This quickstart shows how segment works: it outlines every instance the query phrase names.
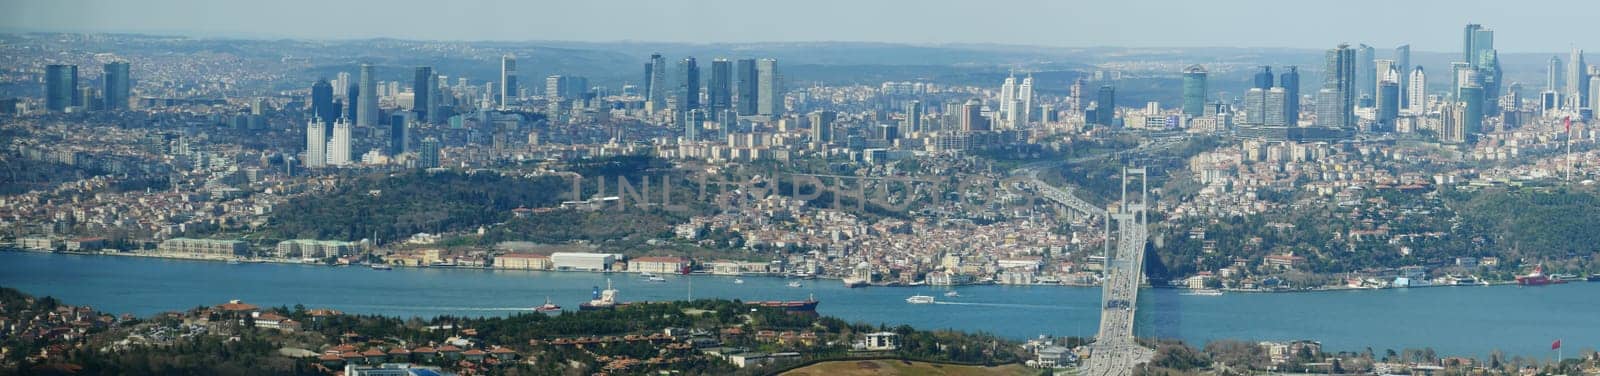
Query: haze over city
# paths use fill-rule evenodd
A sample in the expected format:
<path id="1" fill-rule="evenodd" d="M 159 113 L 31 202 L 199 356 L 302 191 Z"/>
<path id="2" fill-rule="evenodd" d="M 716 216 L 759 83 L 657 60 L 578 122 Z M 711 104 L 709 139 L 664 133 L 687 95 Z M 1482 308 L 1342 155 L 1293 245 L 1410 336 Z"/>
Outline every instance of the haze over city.
<path id="1" fill-rule="evenodd" d="M 1361 0 L 1287 2 L 1272 0 L 1177 1 L 1068 1 L 1040 0 L 967 1 L 955 0 L 913 1 L 822 0 L 798 2 L 727 0 L 689 1 L 606 0 L 600 1 L 517 1 L 493 0 L 452 3 L 422 0 L 374 1 L 327 1 L 305 0 L 257 1 L 156 0 L 152 1 L 84 0 L 37 1 L 7 0 L 0 3 L 0 31 L 121 32 L 220 37 L 334 39 L 371 38 L 522 41 L 534 40 L 683 42 L 690 43 L 849 41 L 927 44 L 982 43 L 1074 47 L 1261 47 L 1304 48 L 1357 40 L 1376 45 L 1412 44 L 1417 51 L 1443 52 L 1458 48 L 1455 34 L 1444 32 L 1465 23 L 1482 23 L 1509 31 L 1499 35 L 1503 53 L 1560 52 L 1573 47 L 1600 50 L 1592 38 L 1582 38 L 1600 13 L 1600 2 L 1577 0 L 1535 0 L 1510 3 L 1490 0 L 1426 1 Z"/>

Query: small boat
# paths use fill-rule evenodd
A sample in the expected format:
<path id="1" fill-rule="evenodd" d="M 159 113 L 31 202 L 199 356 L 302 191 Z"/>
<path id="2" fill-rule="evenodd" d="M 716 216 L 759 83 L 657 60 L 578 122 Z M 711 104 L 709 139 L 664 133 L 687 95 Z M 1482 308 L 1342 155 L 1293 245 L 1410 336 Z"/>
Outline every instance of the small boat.
<path id="1" fill-rule="evenodd" d="M 534 308 L 534 311 L 543 313 L 546 312 L 554 312 L 561 311 L 561 306 L 552 303 L 549 297 L 547 297 L 546 303 L 540 306 Z"/>
<path id="2" fill-rule="evenodd" d="M 1600 273 L 1596 273 L 1598 274 L 1593 274 L 1589 276 L 1585 279 L 1589 282 L 1600 282 Z"/>
<path id="3" fill-rule="evenodd" d="M 737 278 L 732 282 L 735 284 L 743 284 L 745 281 L 742 279 L 737 279 Z"/>
<path id="4" fill-rule="evenodd" d="M 798 288 L 803 286 L 803 284 L 799 281 L 793 281 L 789 283 L 788 282 L 787 286 L 793 288 Z"/>
<path id="5" fill-rule="evenodd" d="M 231 259 L 227 261 L 227 264 L 232 265 L 240 265 L 242 262 L 238 259 Z"/>
<path id="6" fill-rule="evenodd" d="M 914 295 L 906 299 L 906 302 L 912 304 L 930 304 L 935 303 L 935 299 L 933 296 L 921 295 Z"/>
<path id="7" fill-rule="evenodd" d="M 649 279 L 650 278 L 655 277 L 655 274 L 654 274 L 650 272 L 643 272 L 640 274 L 641 278 Z"/>
<path id="8" fill-rule="evenodd" d="M 1188 292 L 1181 293 L 1181 295 L 1192 296 L 1220 296 L 1224 294 L 1224 292 L 1220 290 L 1214 289 L 1199 289 Z"/>
<path id="9" fill-rule="evenodd" d="M 944 295 L 946 297 L 959 297 L 960 295 L 957 291 L 953 290 L 949 290 L 951 291 L 947 291 Z"/>
<path id="10" fill-rule="evenodd" d="M 376 263 L 370 265 L 370 268 L 374 270 L 391 270 L 392 268 L 393 267 L 387 264 Z"/>
<path id="11" fill-rule="evenodd" d="M 666 282 L 666 279 L 662 277 L 658 276 L 651 276 L 646 278 L 647 283 L 648 282 Z"/>

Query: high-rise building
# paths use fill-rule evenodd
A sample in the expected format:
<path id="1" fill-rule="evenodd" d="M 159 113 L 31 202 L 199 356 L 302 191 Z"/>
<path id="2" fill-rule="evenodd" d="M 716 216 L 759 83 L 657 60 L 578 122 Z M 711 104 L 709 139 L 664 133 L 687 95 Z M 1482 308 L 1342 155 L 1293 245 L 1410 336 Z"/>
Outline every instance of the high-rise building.
<path id="1" fill-rule="evenodd" d="M 1333 90 L 1333 107 L 1327 108 L 1336 111 L 1325 115 L 1333 115 L 1329 117 L 1324 116 L 1323 94 L 1319 90 L 1318 121 L 1322 126 L 1345 129 L 1355 129 L 1354 115 L 1355 93 L 1356 55 L 1354 50 L 1347 44 L 1340 44 L 1336 48 L 1328 50 L 1325 57 L 1326 66 L 1323 89 L 1328 90 Z"/>
<path id="2" fill-rule="evenodd" d="M 736 63 L 736 79 L 737 113 L 742 116 L 751 116 L 759 114 L 758 106 L 759 78 L 756 61 L 752 59 L 739 59 Z"/>
<path id="3" fill-rule="evenodd" d="M 1081 76 L 1073 81 L 1075 82 L 1069 87 L 1069 95 L 1068 99 L 1069 111 L 1079 111 L 1083 109 L 1083 105 L 1082 101 L 1086 82 Z"/>
<path id="4" fill-rule="evenodd" d="M 1463 42 L 1462 57 L 1461 61 L 1465 62 L 1469 65 L 1474 65 L 1478 55 L 1475 46 L 1474 39 L 1482 28 L 1480 24 L 1468 24 L 1464 26 L 1463 35 Z"/>
<path id="5" fill-rule="evenodd" d="M 1267 90 L 1253 87 L 1248 89 L 1244 97 L 1244 107 L 1245 117 L 1244 124 L 1257 126 L 1265 124 L 1265 119 L 1267 99 Z"/>
<path id="6" fill-rule="evenodd" d="M 507 54 L 502 57 L 502 62 L 500 78 L 500 92 L 498 105 L 506 106 L 515 103 L 518 98 L 520 88 L 518 83 L 517 64 L 516 56 L 512 54 Z"/>
<path id="7" fill-rule="evenodd" d="M 1375 101 L 1376 105 L 1374 130 L 1389 132 L 1394 131 L 1394 122 L 1398 117 L 1398 112 L 1400 103 L 1399 84 L 1396 79 L 1399 75 L 1398 72 L 1391 72 L 1388 78 L 1379 82 L 1377 94 Z"/>
<path id="8" fill-rule="evenodd" d="M 1199 117 L 1203 115 L 1205 104 L 1207 100 L 1207 71 L 1201 65 L 1191 65 L 1183 70 L 1183 113 L 1190 117 Z M 1264 72 L 1269 88 L 1271 79 L 1270 67 L 1263 67 L 1264 71 L 1256 75 L 1257 88 L 1266 90 L 1258 86 L 1262 83 L 1262 76 Z"/>
<path id="9" fill-rule="evenodd" d="M 427 121 L 436 80 L 431 67 L 425 66 L 415 68 L 413 80 L 413 112 L 417 113 L 420 120 Z"/>
<path id="10" fill-rule="evenodd" d="M 1284 117 L 1286 125 L 1293 126 L 1297 126 L 1299 121 L 1300 113 L 1300 101 L 1301 97 L 1300 92 L 1298 71 L 1296 66 L 1285 66 L 1285 72 L 1280 75 L 1279 86 L 1284 88 L 1285 101 L 1284 102 Z"/>
<path id="11" fill-rule="evenodd" d="M 1265 90 L 1273 87 L 1274 76 L 1270 66 L 1260 66 L 1258 71 L 1253 76 L 1253 87 Z"/>
<path id="12" fill-rule="evenodd" d="M 1565 86 L 1565 82 L 1566 78 L 1563 72 L 1564 67 L 1558 56 L 1552 56 L 1549 61 L 1547 71 L 1547 85 L 1546 90 L 1560 92 Z"/>
<path id="13" fill-rule="evenodd" d="M 1466 141 L 1474 140 L 1478 134 L 1482 133 L 1483 129 L 1484 105 L 1485 101 L 1483 88 L 1475 83 L 1472 83 L 1460 89 L 1460 101 L 1463 108 L 1462 116 L 1459 120 L 1461 123 L 1462 131 Z"/>
<path id="14" fill-rule="evenodd" d="M 1600 74 L 1594 74 L 1590 76 L 1587 84 L 1588 86 L 1588 108 L 1594 111 L 1600 111 Z"/>
<path id="15" fill-rule="evenodd" d="M 1410 60 L 1411 50 L 1409 44 L 1404 44 L 1395 48 L 1393 57 L 1395 68 L 1400 74 L 1398 82 L 1400 93 L 1399 97 L 1400 103 L 1400 108 L 1409 108 L 1409 87 L 1409 74 L 1412 72 Z"/>
<path id="16" fill-rule="evenodd" d="M 350 81 L 345 88 L 345 106 L 346 112 L 343 117 L 353 122 L 358 121 L 358 116 L 359 100 L 361 95 L 360 82 Z M 329 137 L 331 137 L 331 122 L 329 124 Z M 341 75 L 345 75 L 343 72 Z"/>
<path id="17" fill-rule="evenodd" d="M 688 57 L 683 59 L 678 63 L 675 78 L 675 89 L 673 93 L 677 107 L 678 114 L 682 117 L 682 124 L 693 127 L 698 127 L 689 116 L 692 111 L 701 109 L 700 104 L 700 71 L 695 58 Z"/>
<path id="18" fill-rule="evenodd" d="M 1374 48 L 1365 44 L 1360 44 L 1356 50 L 1356 71 L 1355 75 L 1357 90 L 1355 97 L 1359 97 L 1366 96 L 1370 97 L 1375 96 L 1378 72 L 1375 65 L 1376 55 Z"/>
<path id="19" fill-rule="evenodd" d="M 313 119 L 307 122 L 306 135 L 306 147 L 304 156 L 302 160 L 304 167 L 311 168 L 317 168 L 324 167 L 328 161 L 327 152 L 327 139 L 326 128 L 329 124 Z"/>
<path id="20" fill-rule="evenodd" d="M 432 168 L 440 166 L 440 151 L 441 147 L 440 142 L 437 138 L 431 136 L 425 138 L 420 141 L 418 159 L 418 167 L 423 168 Z"/>
<path id="21" fill-rule="evenodd" d="M 410 151 L 411 127 L 406 121 L 400 120 L 398 121 L 391 121 L 390 128 L 390 143 L 389 154 L 395 156 Z"/>
<path id="22" fill-rule="evenodd" d="M 339 116 L 340 109 L 334 103 L 333 85 L 325 79 L 319 79 L 311 86 L 311 112 L 315 121 L 319 121 L 326 125 L 331 125 Z"/>
<path id="23" fill-rule="evenodd" d="M 1426 100 L 1427 96 L 1426 83 L 1426 75 L 1422 66 L 1415 66 L 1412 70 L 1408 78 L 1410 88 L 1407 89 L 1407 108 L 1409 113 L 1420 115 L 1426 111 Z"/>
<path id="24" fill-rule="evenodd" d="M 351 135 L 351 124 L 345 121 L 334 122 L 333 131 L 333 136 L 328 142 L 326 149 L 328 154 L 327 157 L 327 165 L 336 166 L 345 166 L 350 164 L 352 155 Z"/>
<path id="25" fill-rule="evenodd" d="M 646 66 L 646 79 L 645 88 L 647 105 L 651 111 L 661 111 L 666 109 L 669 90 L 667 86 L 667 69 L 664 57 L 658 53 L 650 55 L 650 59 Z"/>
<path id="26" fill-rule="evenodd" d="M 776 59 L 762 59 L 757 62 L 758 78 L 758 111 L 760 115 L 773 117 L 782 116 L 785 111 L 784 96 L 782 88 L 782 77 L 777 70 Z"/>
<path id="27" fill-rule="evenodd" d="M 809 121 L 811 128 L 811 141 L 817 143 L 827 143 L 833 141 L 833 124 L 837 116 L 836 112 L 830 111 L 817 111 L 809 114 Z"/>
<path id="28" fill-rule="evenodd" d="M 1097 96 L 1096 124 L 1104 126 L 1113 126 L 1115 118 L 1115 88 L 1110 85 L 1103 85 L 1098 89 Z"/>
<path id="29" fill-rule="evenodd" d="M 923 132 L 922 122 L 922 118 L 924 110 L 921 102 L 917 100 L 913 100 L 906 104 L 906 111 L 903 129 L 907 132 Z"/>
<path id="30" fill-rule="evenodd" d="M 1285 102 L 1289 99 L 1286 94 L 1286 90 L 1282 87 L 1272 87 L 1266 91 L 1263 109 L 1264 113 L 1263 115 L 1264 125 L 1269 126 L 1286 126 L 1288 123 L 1285 115 L 1287 106 Z"/>
<path id="31" fill-rule="evenodd" d="M 1016 77 L 1012 74 L 1006 78 L 1001 86 L 999 96 L 999 112 L 1003 114 L 1010 114 L 1013 101 L 1016 97 Z M 1005 119 L 1009 121 L 1013 119 Z"/>
<path id="32" fill-rule="evenodd" d="M 45 93 L 45 103 L 47 111 L 58 112 L 64 111 L 69 107 L 81 105 L 77 102 L 79 97 L 78 72 L 76 65 L 68 65 L 54 64 L 46 66 Z"/>
<path id="33" fill-rule="evenodd" d="M 1567 77 L 1567 91 L 1566 96 L 1569 103 L 1569 107 L 1575 110 L 1588 102 L 1588 82 L 1586 78 L 1587 68 L 1582 49 L 1573 48 L 1568 61 L 1569 65 L 1566 70 Z"/>
<path id="34" fill-rule="evenodd" d="M 1316 92 L 1315 103 L 1316 124 L 1321 127 L 1332 128 L 1342 128 L 1345 123 L 1345 113 L 1342 108 L 1342 95 L 1338 89 L 1325 87 Z"/>
<path id="35" fill-rule="evenodd" d="M 104 65 L 104 88 L 105 108 L 109 110 L 124 110 L 129 108 L 129 100 L 131 93 L 131 81 L 128 62 L 112 62 Z"/>
<path id="36" fill-rule="evenodd" d="M 989 126 L 987 120 L 983 117 L 981 109 L 982 105 L 977 99 L 971 99 L 962 105 L 959 116 L 961 128 L 963 132 L 968 132 L 989 131 Z"/>
<path id="37" fill-rule="evenodd" d="M 712 61 L 711 74 L 707 81 L 707 99 L 706 108 L 712 113 L 720 114 L 727 110 L 732 108 L 733 63 L 726 59 L 719 58 Z"/>
<path id="38" fill-rule="evenodd" d="M 1021 103 L 1021 121 L 1015 122 L 1014 127 L 1020 124 L 1025 124 L 1033 119 L 1034 103 L 1034 81 L 1032 75 L 1030 74 L 1021 81 L 1023 82 L 1019 85 L 1016 99 Z"/>
<path id="39" fill-rule="evenodd" d="M 369 128 L 375 126 L 378 122 L 379 111 L 376 79 L 373 65 L 363 63 L 360 67 L 359 81 L 360 85 L 357 116 L 355 120 L 357 125 L 363 128 Z M 335 123 L 335 137 L 337 137 L 338 124 Z"/>

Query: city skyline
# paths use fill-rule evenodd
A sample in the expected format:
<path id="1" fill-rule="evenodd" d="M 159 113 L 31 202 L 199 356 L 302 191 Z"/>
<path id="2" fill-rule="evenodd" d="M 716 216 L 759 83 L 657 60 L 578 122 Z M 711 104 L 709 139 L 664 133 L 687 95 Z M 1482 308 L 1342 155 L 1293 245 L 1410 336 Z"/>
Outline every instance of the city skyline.
<path id="1" fill-rule="evenodd" d="M 1515 32 L 1496 36 L 1504 53 L 1555 53 L 1577 48 L 1600 50 L 1569 31 L 1570 26 L 1587 21 L 1582 15 L 1600 13 L 1600 4 L 1574 1 L 1544 1 L 1512 8 L 1499 7 L 1488 1 L 1453 2 L 1445 6 L 1430 2 L 1391 4 L 1374 0 L 1339 3 L 1298 5 L 1299 16 L 1264 19 L 1230 9 L 1273 7 L 1279 4 L 1262 0 L 1234 1 L 1230 6 L 1168 2 L 1161 4 L 1114 3 L 1104 4 L 1057 4 L 1040 0 L 1013 0 L 1000 4 L 928 3 L 917 18 L 886 17 L 904 10 L 902 3 L 847 3 L 831 0 L 809 7 L 780 10 L 795 19 L 829 19 L 840 27 L 774 28 L 768 15 L 780 11 L 772 6 L 721 0 L 684 7 L 669 3 L 551 3 L 541 4 L 497 3 L 493 13 L 467 12 L 460 8 L 441 8 L 434 12 L 406 12 L 418 8 L 437 8 L 434 4 L 412 0 L 383 3 L 362 2 L 325 4 L 299 0 L 270 4 L 216 4 L 186 0 L 164 0 L 134 4 L 93 0 L 13 3 L 14 11 L 0 17 L 0 31 L 88 32 L 158 34 L 229 38 L 357 39 L 382 38 L 452 41 L 540 41 L 706 43 L 870 42 L 922 45 L 990 44 L 1053 47 L 1091 47 L 1190 48 L 1232 46 L 1262 48 L 1303 48 L 1361 41 L 1377 46 L 1412 45 L 1419 52 L 1459 51 L 1459 34 L 1440 32 L 1476 22 Z M 670 28 L 648 28 L 651 19 L 678 19 L 672 15 L 712 18 L 719 22 L 686 23 Z M 967 22 L 970 15 L 1011 11 L 1005 23 Z M 587 15 L 603 14 L 615 26 L 597 28 Z M 1389 12 L 1370 12 L 1365 5 L 1383 5 Z M 581 15 L 577 17 L 539 17 L 548 14 Z M 364 11 L 369 17 L 340 16 Z M 1173 25 L 1156 29 L 1147 25 Z M 314 7 L 318 12 L 297 11 Z"/>

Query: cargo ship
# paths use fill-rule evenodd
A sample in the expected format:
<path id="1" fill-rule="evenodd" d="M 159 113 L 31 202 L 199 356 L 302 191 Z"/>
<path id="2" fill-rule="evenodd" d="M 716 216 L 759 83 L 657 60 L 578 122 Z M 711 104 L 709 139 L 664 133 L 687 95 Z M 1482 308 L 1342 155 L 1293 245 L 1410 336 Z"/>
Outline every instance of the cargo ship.
<path id="1" fill-rule="evenodd" d="M 820 302 L 814 299 L 814 296 L 809 296 L 808 299 L 801 301 L 758 301 L 746 302 L 747 305 L 753 307 L 772 308 L 781 309 L 787 312 L 793 312 L 815 313 L 816 307 Z"/>
<path id="2" fill-rule="evenodd" d="M 596 286 L 593 293 L 593 297 L 591 301 L 580 304 L 579 311 L 591 311 L 611 309 L 621 306 L 625 306 L 629 303 L 620 303 L 616 301 L 616 295 L 618 291 L 613 288 L 610 279 L 607 279 L 607 289 L 601 290 Z"/>
<path id="3" fill-rule="evenodd" d="M 1535 286 L 1566 283 L 1566 281 L 1559 278 L 1552 278 L 1544 274 L 1541 265 L 1535 267 L 1533 271 L 1529 274 L 1515 277 L 1515 279 L 1518 285 Z"/>

